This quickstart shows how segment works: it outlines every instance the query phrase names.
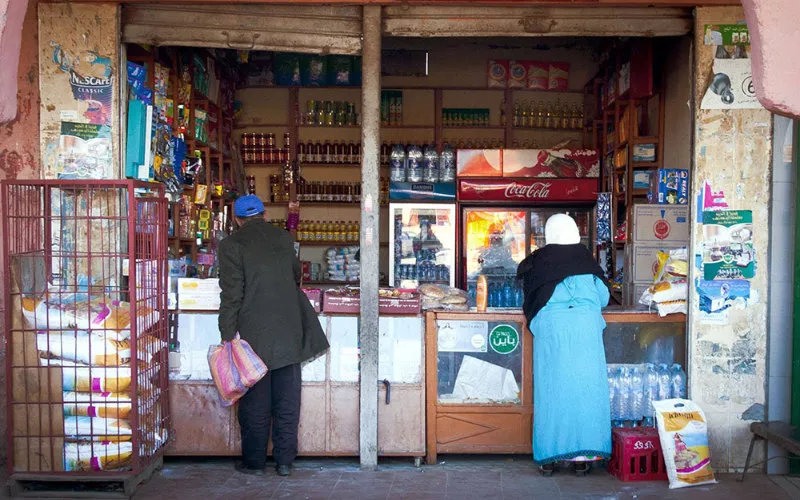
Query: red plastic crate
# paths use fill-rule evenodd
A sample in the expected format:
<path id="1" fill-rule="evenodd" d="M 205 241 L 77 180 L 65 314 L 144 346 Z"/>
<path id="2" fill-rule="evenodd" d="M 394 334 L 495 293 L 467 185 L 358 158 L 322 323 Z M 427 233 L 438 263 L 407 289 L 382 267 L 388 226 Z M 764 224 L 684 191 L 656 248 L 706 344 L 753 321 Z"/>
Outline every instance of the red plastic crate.
<path id="1" fill-rule="evenodd" d="M 612 428 L 612 456 L 608 466 L 609 472 L 624 482 L 667 480 L 667 475 L 657 429 L 651 427 L 640 427 L 636 428 Z"/>

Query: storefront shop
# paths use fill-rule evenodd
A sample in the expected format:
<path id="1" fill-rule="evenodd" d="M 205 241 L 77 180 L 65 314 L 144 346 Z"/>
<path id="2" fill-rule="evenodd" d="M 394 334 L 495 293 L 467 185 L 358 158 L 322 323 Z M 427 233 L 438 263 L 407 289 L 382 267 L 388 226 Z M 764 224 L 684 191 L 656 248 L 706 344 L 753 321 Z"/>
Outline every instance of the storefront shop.
<path id="1" fill-rule="evenodd" d="M 95 4 L 40 6 L 43 171 L 47 177 L 130 178 L 163 184 L 167 193 L 168 335 L 170 434 L 165 454 L 176 456 L 238 455 L 239 433 L 235 409 L 221 407 L 207 366 L 208 347 L 219 342 L 216 246 L 233 228 L 232 201 L 247 192 L 263 199 L 269 221 L 291 232 L 304 270 L 302 286 L 318 313 L 332 349 L 304 366 L 299 453 L 311 456 L 358 456 L 368 468 L 382 455 L 435 459 L 445 453 L 530 453 L 533 418 L 532 338 L 521 312 L 522 291 L 514 276 L 518 262 L 544 244 L 544 225 L 550 214 L 569 213 L 613 286 L 604 339 L 610 378 L 631 369 L 679 365 L 688 375 L 688 396 L 713 408 L 706 412 L 718 430 L 719 468 L 736 468 L 741 460 L 730 430 L 743 428 L 721 416 L 763 404 L 765 324 L 751 321 L 764 307 L 753 296 L 768 296 L 762 271 L 752 274 L 752 262 L 767 262 L 763 214 L 743 202 L 765 182 L 757 174 L 729 185 L 712 153 L 730 154 L 730 127 L 752 131 L 756 155 L 769 152 L 770 128 L 767 111 L 700 106 L 703 100 L 725 100 L 725 90 L 705 82 L 715 51 L 747 52 L 744 38 L 705 45 L 706 25 L 736 25 L 736 8 L 511 7 L 211 5 L 123 4 L 108 18 L 94 18 Z M 88 162 L 66 162 L 68 138 L 108 141 L 108 154 Z M 721 362 L 728 380 L 751 384 L 731 402 L 732 389 L 711 384 Z M 722 243 L 700 228 L 713 226 L 728 234 L 733 225 L 746 227 L 749 236 Z M 90 50 L 57 25 L 64 16 L 76 19 L 78 33 L 87 31 Z M 488 311 L 476 311 L 476 282 L 483 275 L 489 283 Z M 748 296 L 720 296 L 724 280 L 747 283 Z M 744 212 L 735 221 L 709 216 L 716 203 Z M 737 348 L 747 350 L 748 372 L 729 367 Z M 646 418 L 646 408 L 616 415 L 617 424 Z M 749 321 L 752 328 L 736 341 L 725 332 Z M 743 153 L 733 152 L 728 165 L 744 163 Z M 723 364 L 711 343 L 728 353 Z M 687 285 L 700 277 L 706 288 Z M 173 18 L 192 19 L 175 28 Z M 96 58 L 83 67 L 84 52 Z"/>

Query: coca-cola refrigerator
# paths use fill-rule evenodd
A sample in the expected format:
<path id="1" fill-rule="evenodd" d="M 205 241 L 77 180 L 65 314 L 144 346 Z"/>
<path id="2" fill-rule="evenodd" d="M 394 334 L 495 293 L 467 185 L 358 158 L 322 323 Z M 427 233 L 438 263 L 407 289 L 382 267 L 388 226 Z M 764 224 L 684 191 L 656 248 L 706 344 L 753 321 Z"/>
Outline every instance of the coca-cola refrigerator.
<path id="1" fill-rule="evenodd" d="M 460 285 L 469 292 L 471 305 L 474 305 L 476 282 L 481 274 L 486 275 L 489 283 L 489 308 L 520 308 L 522 304 L 522 290 L 515 277 L 518 264 L 533 251 L 545 245 L 545 222 L 554 213 L 566 213 L 575 219 L 581 233 L 581 241 L 594 252 L 595 205 L 599 183 L 596 178 L 572 178 L 568 179 L 542 178 L 475 178 L 458 180 L 458 195 L 461 225 L 459 252 L 461 268 Z"/>

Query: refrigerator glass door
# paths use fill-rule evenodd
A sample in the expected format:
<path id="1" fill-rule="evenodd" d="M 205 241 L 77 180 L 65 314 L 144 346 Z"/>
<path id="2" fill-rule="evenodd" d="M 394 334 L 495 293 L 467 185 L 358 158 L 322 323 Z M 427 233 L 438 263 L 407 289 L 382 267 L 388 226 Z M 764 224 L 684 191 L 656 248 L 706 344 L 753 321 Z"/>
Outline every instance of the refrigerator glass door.
<path id="1" fill-rule="evenodd" d="M 565 213 L 575 219 L 577 225 L 581 236 L 581 243 L 585 245 L 591 250 L 593 249 L 591 239 L 592 239 L 591 228 L 591 212 L 586 210 L 543 209 L 532 209 L 530 212 L 530 253 L 546 245 L 545 236 L 545 226 L 549 217 L 557 213 Z"/>
<path id="2" fill-rule="evenodd" d="M 390 261 L 390 285 L 399 288 L 416 288 L 423 283 L 439 283 L 454 286 L 455 282 L 456 219 L 455 206 L 450 204 L 395 203 L 390 205 L 391 230 L 390 235 L 391 256 Z"/>
<path id="3" fill-rule="evenodd" d="M 527 210 L 490 210 L 469 208 L 464 210 L 463 220 L 464 230 L 463 258 L 465 263 L 466 286 L 470 296 L 470 304 L 474 306 L 475 288 L 478 276 L 486 275 L 489 286 L 488 307 L 520 308 L 522 300 L 521 289 L 515 280 L 517 267 L 526 255 L 526 228 L 528 214 Z"/>

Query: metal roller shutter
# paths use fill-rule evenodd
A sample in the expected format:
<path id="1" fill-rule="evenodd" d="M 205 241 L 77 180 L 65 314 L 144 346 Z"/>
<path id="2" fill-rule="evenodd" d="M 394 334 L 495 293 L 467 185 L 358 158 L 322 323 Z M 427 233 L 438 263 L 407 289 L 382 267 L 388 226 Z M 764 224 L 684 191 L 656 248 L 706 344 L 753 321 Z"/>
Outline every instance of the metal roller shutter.
<path id="1" fill-rule="evenodd" d="M 216 5 L 131 4 L 122 6 L 122 42 L 154 45 L 191 46 L 253 50 L 263 50 L 314 53 L 355 55 L 361 53 L 362 8 L 358 6 L 228 5 Z"/>
<path id="2" fill-rule="evenodd" d="M 404 37 L 455 37 L 580 36 L 587 37 L 610 36 L 678 36 L 690 33 L 693 27 L 692 10 L 679 8 L 585 7 L 502 7 L 496 6 L 474 7 L 466 6 L 452 7 L 412 6 L 398 7 L 384 7 L 383 18 L 383 31 L 385 35 Z"/>

